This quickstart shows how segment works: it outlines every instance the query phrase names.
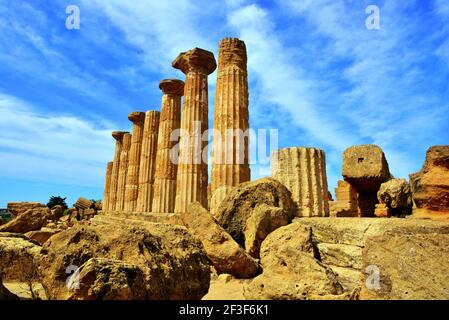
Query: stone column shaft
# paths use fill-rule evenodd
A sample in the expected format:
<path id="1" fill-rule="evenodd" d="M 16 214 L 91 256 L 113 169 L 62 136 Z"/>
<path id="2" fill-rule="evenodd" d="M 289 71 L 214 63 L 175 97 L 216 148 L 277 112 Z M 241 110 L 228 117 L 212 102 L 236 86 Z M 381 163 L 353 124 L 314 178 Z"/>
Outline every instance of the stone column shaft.
<path id="1" fill-rule="evenodd" d="M 246 47 L 244 42 L 235 38 L 226 38 L 220 41 L 219 48 L 216 91 L 215 95 L 214 114 L 214 131 L 212 147 L 212 156 L 211 189 L 212 195 L 221 186 L 234 186 L 250 180 L 249 153 L 249 131 L 248 94 L 247 61 Z"/>
<path id="2" fill-rule="evenodd" d="M 144 127 L 145 113 L 141 112 L 133 112 L 129 114 L 128 118 L 133 124 L 131 145 L 129 153 L 128 166 L 125 188 L 124 211 L 129 212 L 133 212 L 136 208 L 138 195 L 139 177 L 139 170 L 143 133 Z"/>
<path id="3" fill-rule="evenodd" d="M 114 157 L 112 170 L 111 175 L 111 180 L 109 194 L 109 203 L 107 207 L 107 211 L 116 211 L 117 196 L 118 180 L 120 164 L 120 159 L 122 150 L 123 136 L 128 132 L 119 131 L 115 131 L 111 134 L 116 141 Z"/>
<path id="4" fill-rule="evenodd" d="M 154 191 L 152 209 L 153 212 L 159 212 L 170 213 L 174 212 L 176 192 L 177 166 L 177 158 L 178 154 L 174 148 L 179 141 L 175 135 L 171 136 L 180 128 L 181 108 L 181 98 L 184 93 L 184 81 L 173 79 L 162 80 L 159 86 L 163 93 L 161 111 L 161 118 L 159 126 L 159 130 L 157 146 L 156 167 L 154 186 Z"/>
<path id="5" fill-rule="evenodd" d="M 325 153 L 321 150 L 314 148 L 285 148 L 273 152 L 271 162 L 272 177 L 276 179 L 282 183 L 291 191 L 293 200 L 297 203 L 298 209 L 298 216 L 308 217 L 315 216 L 329 216 L 328 191 L 325 157 Z"/>
<path id="6" fill-rule="evenodd" d="M 160 112 L 152 110 L 146 112 L 145 117 L 140 163 L 138 185 L 139 183 L 136 212 L 151 212 L 152 201 L 153 197 L 153 190 L 154 176 L 156 168 L 156 158 Z"/>
<path id="7" fill-rule="evenodd" d="M 110 204 L 110 190 L 111 178 L 112 174 L 113 162 L 108 162 L 106 171 L 106 175 L 104 189 L 104 194 L 102 206 L 102 210 L 107 212 Z"/>
<path id="8" fill-rule="evenodd" d="M 132 134 L 126 133 L 123 137 L 122 149 L 120 157 L 120 165 L 118 178 L 117 191 L 117 197 L 115 207 L 115 211 L 123 211 L 124 209 L 125 192 L 126 180 L 128 165 L 129 151 L 131 146 L 131 142 Z"/>
<path id="9" fill-rule="evenodd" d="M 181 70 L 186 76 L 184 92 L 184 99 L 181 117 L 181 134 L 179 146 L 179 162 L 178 164 L 175 207 L 175 212 L 179 213 L 187 211 L 187 206 L 193 202 L 199 202 L 205 207 L 207 207 L 207 189 L 208 183 L 207 160 L 207 147 L 208 143 L 207 139 L 203 139 L 203 134 L 208 128 L 208 87 L 207 76 L 215 70 L 216 66 L 216 62 L 212 52 L 196 48 L 187 52 L 181 53 L 173 62 L 173 67 Z"/>

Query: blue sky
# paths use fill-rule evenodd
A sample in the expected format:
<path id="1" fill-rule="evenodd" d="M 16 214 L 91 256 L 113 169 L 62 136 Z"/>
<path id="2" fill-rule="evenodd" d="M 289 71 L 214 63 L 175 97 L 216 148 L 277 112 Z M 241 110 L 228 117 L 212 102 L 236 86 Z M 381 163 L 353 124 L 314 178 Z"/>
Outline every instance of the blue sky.
<path id="1" fill-rule="evenodd" d="M 161 79 L 173 77 L 183 79 L 185 75 L 171 67 L 171 61 L 181 52 L 198 46 L 217 53 L 218 41 L 224 37 L 238 37 L 246 42 L 249 60 L 250 126 L 255 129 L 279 129 L 279 147 L 296 146 L 313 146 L 326 150 L 329 187 L 332 191 L 341 175 L 341 155 L 344 149 L 354 144 L 373 143 L 383 148 L 393 174 L 401 178 L 420 169 L 428 146 L 449 143 L 449 0 L 368 1 L 308 0 L 263 2 L 239 0 L 225 1 L 144 1 L 100 0 L 58 1 L 42 0 L 12 1 L 0 0 L 0 208 L 10 201 L 46 201 L 52 195 L 66 196 L 70 205 L 80 196 L 98 199 L 102 197 L 106 163 L 113 158 L 114 140 L 109 136 L 112 130 L 130 130 L 128 112 L 160 109 L 161 93 L 157 86 Z M 370 3 L 380 8 L 380 30 L 369 30 L 365 28 L 366 8 Z M 79 30 L 67 30 L 65 8 L 71 4 L 79 6 L 81 22 Z M 212 122 L 216 72 L 209 77 L 210 127 Z M 269 165 L 252 165 L 253 178 L 269 175 Z"/>

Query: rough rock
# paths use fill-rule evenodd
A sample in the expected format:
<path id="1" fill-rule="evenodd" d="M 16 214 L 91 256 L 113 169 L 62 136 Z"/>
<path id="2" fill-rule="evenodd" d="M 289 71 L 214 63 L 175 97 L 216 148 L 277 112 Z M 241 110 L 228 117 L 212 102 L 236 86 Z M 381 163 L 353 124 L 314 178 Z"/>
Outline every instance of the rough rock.
<path id="1" fill-rule="evenodd" d="M 393 214 L 406 214 L 411 213 L 412 202 L 409 183 L 404 179 L 392 179 L 388 181 L 383 183 L 382 183 L 378 192 L 377 197 L 380 204 L 384 204 L 390 209 L 391 209 Z"/>
<path id="2" fill-rule="evenodd" d="M 449 219 L 449 146 L 435 146 L 428 149 L 425 162 L 421 171 L 410 175 L 410 185 L 414 203 L 413 216 L 434 219 Z"/>
<path id="3" fill-rule="evenodd" d="M 26 238 L 23 234 L 7 233 L 0 233 L 0 272 L 2 275 L 4 280 L 13 281 L 27 281 L 38 278 L 36 271 L 38 262 L 40 260 L 41 252 L 41 247 L 35 242 Z"/>
<path id="4" fill-rule="evenodd" d="M 380 218 L 387 218 L 391 217 L 392 213 L 392 209 L 391 209 L 385 204 L 376 204 L 375 208 L 374 215 Z"/>
<path id="5" fill-rule="evenodd" d="M 50 209 L 46 207 L 35 207 L 37 208 L 27 210 L 27 211 L 18 214 L 16 218 L 5 224 L 0 227 L 0 232 L 25 233 L 31 231 L 38 230 L 42 228 L 52 216 Z"/>
<path id="6" fill-rule="evenodd" d="M 293 201 L 289 190 L 277 180 L 270 178 L 263 178 L 258 180 L 243 183 L 233 188 L 222 202 L 217 211 L 215 217 L 217 221 L 234 239 L 238 243 L 243 246 L 245 245 L 245 237 L 244 232 L 248 218 L 253 214 L 255 207 L 264 204 L 268 206 L 280 208 L 284 210 L 286 215 L 292 218 L 296 207 Z"/>
<path id="7" fill-rule="evenodd" d="M 13 293 L 8 290 L 3 284 L 2 277 L 1 273 L 0 272 L 0 301 L 5 300 L 19 300 L 19 297 Z"/>
<path id="8" fill-rule="evenodd" d="M 201 300 L 245 300 L 245 296 L 243 294 L 243 289 L 245 284 L 250 282 L 252 280 L 246 279 L 237 279 L 228 274 L 221 274 L 218 276 L 212 276 L 209 291 Z"/>
<path id="9" fill-rule="evenodd" d="M 347 181 L 356 187 L 358 192 L 377 192 L 382 182 L 383 182 L 390 178 L 389 168 L 384 154 L 381 148 L 375 145 L 366 144 L 368 145 L 361 145 L 353 146 L 345 150 L 343 154 L 343 161 L 342 174 L 345 181 Z"/>
<path id="10" fill-rule="evenodd" d="M 364 283 L 372 285 L 363 285 L 359 298 L 364 299 L 412 300 L 449 300 L 449 277 L 448 273 L 449 265 L 449 234 L 430 234 L 411 234 L 407 235 L 395 234 L 380 235 L 371 239 L 366 244 L 363 254 L 363 265 L 362 270 L 369 270 L 365 274 Z M 376 271 L 379 271 L 378 283 L 376 279 Z"/>
<path id="11" fill-rule="evenodd" d="M 43 227 L 41 230 L 27 232 L 25 235 L 28 238 L 37 242 L 41 245 L 42 245 L 51 237 L 56 234 L 60 232 L 61 230 Z"/>
<path id="12" fill-rule="evenodd" d="M 77 285 L 78 289 L 72 291 L 69 300 L 143 300 L 147 298 L 147 291 L 145 285 L 145 274 L 139 267 L 134 265 L 125 263 L 119 260 L 104 259 L 98 258 L 92 258 L 82 265 L 77 276 L 70 280 L 69 284 L 74 287 Z"/>
<path id="13" fill-rule="evenodd" d="M 259 258 L 260 247 L 263 240 L 273 231 L 280 227 L 287 225 L 291 219 L 291 215 L 282 208 L 270 206 L 262 204 L 255 207 L 250 217 L 247 219 L 244 231 L 245 241 L 245 246 L 246 250 L 252 257 Z"/>
<path id="14" fill-rule="evenodd" d="M 449 260 L 440 258 L 449 256 L 447 250 L 447 238 L 449 234 L 449 222 L 412 219 L 393 218 L 387 219 L 359 218 L 323 218 L 295 219 L 292 224 L 299 224 L 312 229 L 312 240 L 318 251 L 319 259 L 336 273 L 340 282 L 347 293 L 351 292 L 355 289 L 361 288 L 360 299 L 405 299 L 409 296 L 421 299 L 433 299 L 437 297 L 447 299 L 447 285 L 449 281 L 449 276 L 443 270 L 449 268 Z M 380 291 L 367 290 L 366 284 L 372 280 L 372 269 L 365 269 L 372 264 L 381 270 L 380 276 L 381 280 Z M 409 288 L 404 291 L 400 288 Z M 434 278 L 435 282 L 430 281 Z"/>
<path id="15" fill-rule="evenodd" d="M 261 253 L 261 257 L 265 257 L 269 256 L 270 252 L 278 252 L 285 250 L 297 251 L 302 253 L 306 253 L 313 257 L 315 253 L 314 248 L 312 241 L 312 230 L 310 227 L 304 226 L 298 223 L 292 223 L 288 225 L 280 228 L 270 234 L 263 242 L 263 246 Z"/>
<path id="16" fill-rule="evenodd" d="M 343 293 L 343 288 L 339 282 L 336 274 L 329 268 L 314 258 L 311 251 L 312 245 L 310 235 L 310 230 L 297 224 L 280 228 L 270 234 L 262 244 L 261 253 L 261 262 L 263 269 L 262 274 L 255 278 L 248 284 L 244 288 L 244 296 L 248 299 L 255 299 L 259 300 L 272 299 L 278 300 L 285 299 L 303 300 L 320 299 L 349 299 L 349 295 Z M 281 239 L 287 240 L 284 242 L 278 241 Z M 297 232 L 299 227 L 300 232 Z"/>
<path id="17" fill-rule="evenodd" d="M 146 292 L 148 299 L 199 299 L 207 293 L 210 280 L 210 265 L 205 252 L 200 242 L 191 235 L 185 227 L 141 221 L 131 222 L 93 224 L 84 222 L 59 233 L 48 240 L 42 248 L 48 252 L 40 262 L 40 272 L 43 276 L 43 284 L 47 291 L 50 299 L 66 299 L 72 294 L 65 286 L 67 267 L 78 268 L 92 258 L 102 258 L 118 260 L 137 266 L 145 273 Z"/>
<path id="18" fill-rule="evenodd" d="M 7 204 L 7 209 L 13 216 L 17 216 L 29 210 L 29 209 L 42 208 L 46 208 L 46 205 L 38 202 L 11 202 Z"/>
<path id="19" fill-rule="evenodd" d="M 188 206 L 187 212 L 181 214 L 181 219 L 188 229 L 199 239 L 200 239 L 209 258 L 218 273 L 228 273 L 233 275 L 238 278 L 249 278 L 254 277 L 257 273 L 259 268 L 257 260 L 253 259 L 244 249 L 237 244 L 234 240 L 223 228 L 218 225 L 210 213 L 198 203 L 193 203 Z"/>
<path id="20" fill-rule="evenodd" d="M 223 201 L 226 197 L 228 193 L 232 190 L 233 187 L 225 185 L 224 185 L 217 188 L 210 197 L 209 205 L 210 211 L 210 213 L 215 217 L 219 216 L 218 215 L 218 209 Z"/>

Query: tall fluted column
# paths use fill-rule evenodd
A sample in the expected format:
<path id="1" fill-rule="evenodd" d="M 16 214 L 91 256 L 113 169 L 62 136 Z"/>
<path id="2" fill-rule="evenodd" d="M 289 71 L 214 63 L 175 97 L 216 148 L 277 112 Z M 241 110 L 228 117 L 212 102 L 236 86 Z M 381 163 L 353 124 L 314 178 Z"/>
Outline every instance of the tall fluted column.
<path id="1" fill-rule="evenodd" d="M 249 152 L 249 130 L 248 95 L 247 62 L 246 46 L 244 42 L 235 38 L 225 38 L 220 41 L 217 72 L 217 79 L 214 108 L 214 126 L 212 148 L 211 195 L 221 186 L 234 186 L 246 181 L 250 181 Z"/>
<path id="2" fill-rule="evenodd" d="M 174 148 L 178 142 L 177 137 L 171 136 L 174 131 L 179 129 L 180 125 L 181 111 L 181 98 L 184 93 L 184 82 L 176 79 L 161 80 L 159 87 L 163 92 L 159 130 L 157 146 L 156 167 L 152 211 L 157 212 L 170 213 L 174 212 L 176 191 L 177 161 L 172 161 L 177 159 L 178 154 Z"/>
<path id="3" fill-rule="evenodd" d="M 109 195 L 109 203 L 107 207 L 107 211 L 116 211 L 117 193 L 118 180 L 120 164 L 120 157 L 121 157 L 123 137 L 127 132 L 119 131 L 112 132 L 112 136 L 116 141 L 114 157 L 112 170 L 111 177 L 111 181 Z"/>
<path id="4" fill-rule="evenodd" d="M 131 141 L 132 135 L 129 133 L 125 133 L 123 136 L 122 148 L 120 158 L 120 164 L 118 177 L 117 192 L 116 202 L 115 207 L 115 211 L 123 211 L 124 209 L 125 192 L 126 180 L 128 165 L 129 152 L 131 145 Z"/>
<path id="5" fill-rule="evenodd" d="M 179 160 L 177 176 L 177 186 L 175 206 L 175 212 L 179 213 L 187 211 L 187 206 L 193 202 L 199 202 L 205 207 L 207 207 L 207 189 L 208 183 L 207 160 L 207 137 L 203 138 L 203 134 L 208 128 L 208 85 L 207 76 L 216 69 L 216 62 L 213 53 L 199 48 L 196 48 L 186 52 L 181 53 L 172 63 L 173 67 L 182 71 L 186 76 L 184 92 L 184 99 L 181 118 L 181 134 L 179 146 Z"/>
<path id="6" fill-rule="evenodd" d="M 319 216 L 329 216 L 328 191 L 325 156 L 324 151 L 314 148 L 300 148 L 294 147 L 292 148 L 286 148 L 274 151 L 272 155 L 271 163 L 272 177 L 276 179 L 282 183 L 291 191 L 293 200 L 297 203 L 298 209 L 298 216 L 306 217 Z"/>
<path id="7" fill-rule="evenodd" d="M 129 212 L 133 212 L 136 208 L 138 193 L 139 171 L 140 159 L 143 135 L 144 126 L 145 114 L 144 112 L 131 112 L 127 118 L 133 123 L 131 145 L 129 153 L 128 165 L 128 169 L 126 177 L 125 191 L 124 206 L 124 211 Z"/>
<path id="8" fill-rule="evenodd" d="M 113 166 L 113 162 L 108 162 L 106 171 L 106 175 L 104 189 L 104 193 L 102 207 L 102 211 L 107 211 L 109 207 L 110 188 L 112 171 Z"/>
<path id="9" fill-rule="evenodd" d="M 158 140 L 158 134 L 160 118 L 160 112 L 158 111 L 150 110 L 145 113 L 145 118 L 143 136 L 139 170 L 137 207 L 135 211 L 142 212 L 151 212 L 152 201 L 153 197 L 153 189 L 154 177 L 156 166 L 156 156 Z"/>

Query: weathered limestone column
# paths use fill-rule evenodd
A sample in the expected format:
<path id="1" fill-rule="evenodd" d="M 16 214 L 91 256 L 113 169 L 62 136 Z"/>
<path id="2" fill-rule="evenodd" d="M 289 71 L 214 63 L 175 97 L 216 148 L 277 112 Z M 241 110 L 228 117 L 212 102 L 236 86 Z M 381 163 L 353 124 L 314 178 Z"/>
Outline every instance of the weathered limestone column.
<path id="1" fill-rule="evenodd" d="M 152 211 L 157 212 L 170 213 L 174 212 L 176 192 L 177 164 L 177 154 L 174 148 L 178 142 L 175 136 L 171 137 L 171 134 L 180 127 L 181 109 L 181 98 L 184 93 L 184 82 L 176 79 L 161 80 L 159 87 L 163 93 L 161 111 L 161 121 L 160 119 L 157 147 L 156 165 Z"/>
<path id="2" fill-rule="evenodd" d="M 123 136 L 122 148 L 120 158 L 120 164 L 118 177 L 117 192 L 116 202 L 115 207 L 115 211 L 123 211 L 124 209 L 125 190 L 128 165 L 129 152 L 131 145 L 131 141 L 132 135 L 129 133 L 125 133 Z"/>
<path id="3" fill-rule="evenodd" d="M 106 172 L 105 184 L 104 189 L 104 195 L 102 205 L 102 211 L 108 211 L 109 205 L 110 188 L 112 171 L 113 166 L 113 162 L 108 162 Z"/>
<path id="4" fill-rule="evenodd" d="M 145 114 L 144 112 L 131 112 L 127 118 L 133 123 L 131 145 L 129 153 L 128 164 L 128 168 L 126 178 L 125 190 L 124 207 L 124 211 L 128 212 L 132 212 L 136 209 L 138 194 L 139 170 L 141 150 L 143 135 L 144 126 Z"/>
<path id="5" fill-rule="evenodd" d="M 219 48 L 216 91 L 215 95 L 214 114 L 214 128 L 212 148 L 211 195 L 221 186 L 234 186 L 250 180 L 249 153 L 249 131 L 248 94 L 247 63 L 247 56 L 245 43 L 239 39 L 233 38 L 225 38 L 220 41 Z"/>
<path id="6" fill-rule="evenodd" d="M 156 158 L 158 135 L 160 116 L 160 111 L 150 110 L 145 113 L 145 119 L 142 144 L 140 160 L 138 183 L 138 195 L 136 209 L 135 211 L 142 212 L 151 212 L 151 208 L 153 196 L 153 189 L 154 177 L 156 166 Z"/>
<path id="7" fill-rule="evenodd" d="M 328 191 L 325 157 L 324 151 L 314 148 L 305 148 L 293 147 L 291 148 L 286 148 L 274 151 L 272 155 L 271 166 L 272 177 L 276 179 L 282 183 L 291 191 L 293 200 L 298 204 L 298 216 L 306 217 L 319 216 L 329 216 Z"/>
<path id="8" fill-rule="evenodd" d="M 175 205 L 175 212 L 179 213 L 187 211 L 187 206 L 193 202 L 199 202 L 205 207 L 207 207 L 207 191 L 208 181 L 207 158 L 207 147 L 208 141 L 202 137 L 204 132 L 208 129 L 208 85 L 207 76 L 216 69 L 216 62 L 213 53 L 199 48 L 195 48 L 189 51 L 181 53 L 172 63 L 173 67 L 182 71 L 186 76 L 183 105 L 181 119 L 181 134 L 179 146 L 179 160 L 177 176 L 177 187 Z"/>
<path id="9" fill-rule="evenodd" d="M 106 211 L 116 211 L 117 193 L 118 180 L 120 164 L 120 160 L 122 149 L 123 137 L 128 132 L 120 131 L 112 131 L 112 136 L 116 141 L 114 157 L 112 170 L 111 177 L 111 181 L 109 195 L 109 204 Z"/>

